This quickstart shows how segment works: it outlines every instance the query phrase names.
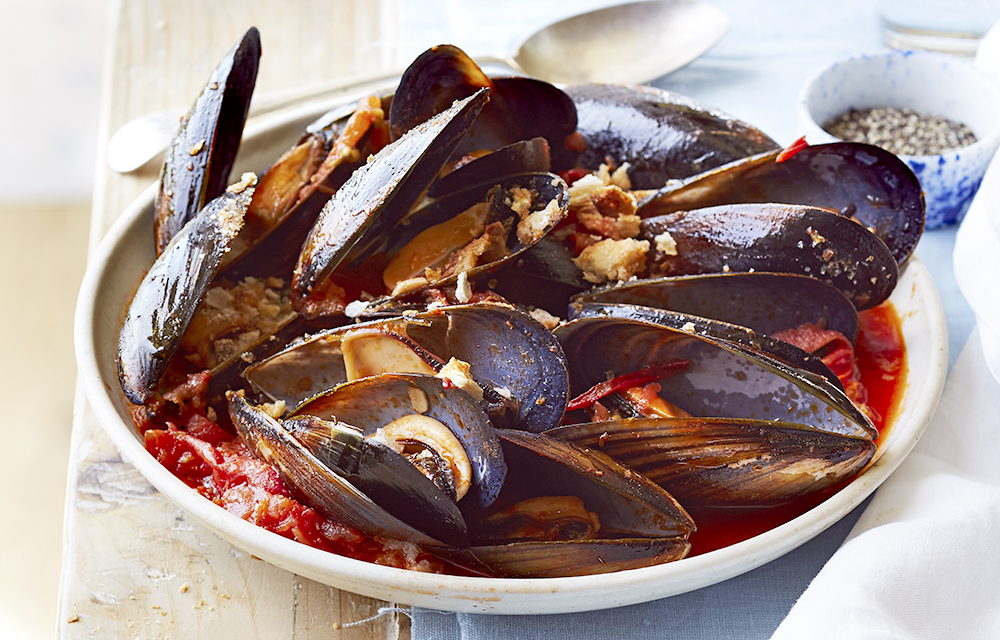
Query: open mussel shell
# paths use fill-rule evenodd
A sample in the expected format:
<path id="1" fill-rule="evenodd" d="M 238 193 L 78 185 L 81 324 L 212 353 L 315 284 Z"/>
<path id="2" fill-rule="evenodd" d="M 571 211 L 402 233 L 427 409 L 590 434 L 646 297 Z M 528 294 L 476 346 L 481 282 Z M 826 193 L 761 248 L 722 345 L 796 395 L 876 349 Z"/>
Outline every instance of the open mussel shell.
<path id="1" fill-rule="evenodd" d="M 448 109 L 454 101 L 465 99 L 481 89 L 491 89 L 492 82 L 473 60 L 462 50 L 451 45 L 438 45 L 425 51 L 412 61 L 400 79 L 389 114 L 391 135 L 397 139 L 433 116 Z"/>
<path id="2" fill-rule="evenodd" d="M 655 248 L 647 258 L 649 277 L 673 276 L 713 273 L 760 271 L 797 273 L 821 279 L 837 288 L 860 310 L 871 308 L 886 300 L 897 282 L 898 264 L 885 244 L 862 225 L 832 211 L 802 205 L 764 203 L 723 205 L 673 213 L 642 220 L 640 235 Z M 676 250 L 668 254 L 656 248 L 658 236 L 667 232 L 676 244 Z"/>
<path id="3" fill-rule="evenodd" d="M 242 226 L 245 212 L 254 189 L 245 186 L 232 188 L 213 200 L 172 239 L 147 272 L 130 304 L 120 335 L 118 350 L 118 369 L 121 386 L 130 402 L 142 405 L 152 397 L 194 314 L 209 287 L 230 244 Z"/>
<path id="4" fill-rule="evenodd" d="M 569 385 L 564 356 L 557 340 L 542 324 L 515 308 L 496 304 L 481 303 L 452 306 L 331 329 L 305 337 L 277 353 L 246 368 L 245 376 L 252 386 L 273 400 L 281 400 L 295 408 L 306 399 L 348 381 L 341 343 L 344 336 L 359 331 L 376 329 L 407 337 L 424 355 L 432 368 L 453 358 L 469 363 L 472 377 L 486 392 L 505 399 L 513 406 L 513 426 L 540 432 L 558 424 L 569 398 Z M 530 369 L 535 375 L 524 376 L 525 369 Z"/>
<path id="5" fill-rule="evenodd" d="M 503 484 L 507 469 L 496 433 L 488 417 L 477 401 L 464 391 L 449 385 L 443 380 L 434 376 L 418 374 L 384 374 L 347 382 L 312 398 L 296 408 L 293 417 L 306 415 L 344 422 L 356 427 L 365 435 L 372 435 L 380 428 L 406 416 L 420 414 L 436 419 L 448 427 L 461 443 L 472 466 L 472 488 L 464 499 L 487 505 L 494 501 Z"/>
<path id="6" fill-rule="evenodd" d="M 926 215 L 923 193 L 917 177 L 902 160 L 881 148 L 866 144 L 843 142 L 809 146 L 779 161 L 779 151 L 773 151 L 743 159 L 665 187 L 641 202 L 639 216 L 651 217 L 679 211 L 735 203 L 789 203 L 834 209 L 843 215 L 855 218 L 882 240 L 900 264 L 910 255 L 922 234 Z"/>
<path id="7" fill-rule="evenodd" d="M 427 323 L 414 325 L 408 333 L 415 341 L 443 359 L 454 357 L 470 364 L 473 377 L 480 385 L 512 401 L 517 415 L 513 427 L 538 433 L 558 424 L 569 400 L 569 381 L 564 355 L 558 341 L 542 324 L 517 309 L 494 304 L 476 304 L 448 307 L 415 315 Z"/>
<path id="8" fill-rule="evenodd" d="M 760 334 L 769 335 L 809 323 L 842 333 L 852 344 L 856 342 L 859 327 L 856 308 L 838 289 L 818 279 L 798 274 L 756 272 L 750 273 L 724 273 L 632 280 L 585 291 L 573 297 L 573 302 L 625 304 L 653 307 L 719 320 L 749 328 Z"/>
<path id="9" fill-rule="evenodd" d="M 427 50 L 415 59 L 404 73 L 395 94 L 390 112 L 390 128 L 395 138 L 449 107 L 454 101 L 463 99 L 484 88 L 490 89 L 491 100 L 457 149 L 459 155 L 485 149 L 494 150 L 519 141 L 540 137 L 547 139 L 554 155 L 565 159 L 565 139 L 576 131 L 577 119 L 574 104 L 565 93 L 549 83 L 534 78 L 518 77 L 489 78 L 465 52 L 451 45 L 439 45 Z"/>
<path id="10" fill-rule="evenodd" d="M 461 547 L 466 545 L 467 528 L 464 519 L 455 502 L 403 456 L 382 443 L 366 439 L 361 431 L 343 423 L 333 422 L 306 415 L 283 420 L 280 425 L 321 462 L 395 517 L 439 540 L 453 546 Z"/>
<path id="11" fill-rule="evenodd" d="M 300 140 L 273 163 L 260 178 L 254 200 L 248 212 L 247 221 L 224 265 L 224 277 L 236 282 L 247 275 L 272 274 L 290 274 L 304 242 L 323 207 L 330 198 L 368 158 L 388 143 L 388 124 L 385 120 L 392 96 L 382 89 L 354 103 L 336 107 L 308 125 Z"/>
<path id="12" fill-rule="evenodd" d="M 453 105 L 447 110 L 404 135 L 383 149 L 352 175 L 323 208 L 302 249 L 293 276 L 292 292 L 293 304 L 299 306 L 320 282 L 334 271 L 351 250 L 365 251 L 366 239 L 373 241 L 403 218 L 444 164 L 488 99 L 488 91 L 483 90 Z"/>
<path id="13" fill-rule="evenodd" d="M 748 156 L 780 148 L 778 144 L 759 130 L 719 111 L 711 110 L 691 99 L 668 91 L 646 86 L 586 84 L 569 87 L 567 91 L 576 105 L 578 121 L 577 129 L 584 139 L 586 150 L 579 159 L 580 166 L 595 170 L 609 158 L 618 166 L 630 163 L 629 175 L 634 189 L 658 189 L 671 179 L 685 178 Z"/>
<path id="14" fill-rule="evenodd" d="M 289 487 L 303 496 L 308 504 L 329 518 L 368 533 L 429 546 L 442 546 L 442 542 L 393 516 L 315 457 L 306 447 L 282 427 L 280 422 L 246 401 L 242 392 L 229 393 L 229 410 L 232 421 L 240 435 L 254 453 L 274 468 Z"/>
<path id="15" fill-rule="evenodd" d="M 877 437 L 877 431 L 869 419 L 834 385 L 821 377 L 790 366 L 786 363 L 761 351 L 699 335 L 697 320 L 680 330 L 641 320 L 606 317 L 594 317 L 575 320 L 554 330 L 566 354 L 574 396 L 609 378 L 631 373 L 651 364 L 663 364 L 673 361 L 688 361 L 689 367 L 662 382 L 660 396 L 695 416 L 779 420 L 809 425 L 829 432 L 870 439 Z"/>
<path id="16" fill-rule="evenodd" d="M 682 558 L 688 550 L 687 538 L 696 527 L 689 515 L 671 495 L 645 478 L 598 451 L 582 448 L 559 439 L 522 431 L 499 430 L 510 473 L 498 500 L 487 512 L 463 508 L 470 530 L 472 553 L 486 565 L 504 575 L 524 577 L 544 577 L 598 573 L 619 568 L 632 568 Z M 597 514 L 600 524 L 596 539 L 560 541 L 512 540 L 501 544 L 488 533 L 477 533 L 477 522 L 502 509 L 523 500 L 541 496 L 573 496 L 582 500 L 586 509 Z M 604 553 L 608 554 L 609 567 L 603 567 Z"/>
<path id="17" fill-rule="evenodd" d="M 868 439 L 830 433 L 800 424 L 773 421 L 726 418 L 661 418 L 609 421 L 560 426 L 546 434 L 598 449 L 661 486 L 687 506 L 751 506 L 776 504 L 831 488 L 859 473 L 874 455 L 876 444 Z"/>
<path id="18" fill-rule="evenodd" d="M 403 336 L 418 322 L 410 318 L 389 318 L 351 325 L 347 325 L 301 336 L 276 353 L 245 368 L 244 376 L 254 389 L 273 401 L 283 401 L 289 407 L 293 409 L 309 398 L 346 382 L 348 378 L 341 342 L 347 333 L 375 329 Z"/>
<path id="19" fill-rule="evenodd" d="M 572 255 L 560 241 L 547 236 L 521 254 L 512 267 L 498 272 L 491 282 L 491 289 L 508 299 L 517 301 L 521 304 L 543 309 L 557 317 L 564 317 L 572 296 L 592 288 L 593 284 L 584 279 L 582 270 L 574 263 Z"/>
<path id="20" fill-rule="evenodd" d="M 434 200 L 411 213 L 404 222 L 381 237 L 372 239 L 358 258 L 364 262 L 346 262 L 343 272 L 346 278 L 362 278 L 373 273 L 381 274 L 393 258 L 417 238 L 418 234 L 448 221 L 478 203 L 485 202 L 490 204 L 486 224 L 499 223 L 507 230 L 502 251 L 497 247 L 482 256 L 474 267 L 451 273 L 442 269 L 439 275 L 429 277 L 425 285 L 400 294 L 383 296 L 369 303 L 368 308 L 373 311 L 390 304 L 401 297 L 410 296 L 429 288 L 438 288 L 454 285 L 462 273 L 470 282 L 517 261 L 520 255 L 545 237 L 569 212 L 569 187 L 559 176 L 549 173 L 521 173 L 500 178 L 494 184 L 484 183 Z M 529 196 L 528 217 L 522 219 L 511 206 L 518 192 Z M 423 275 L 428 275 L 427 267 L 441 268 L 443 264 L 429 265 L 419 264 Z M 358 252 L 352 252 L 348 261 Z"/>
<path id="21" fill-rule="evenodd" d="M 209 202 L 219 196 L 225 189 L 240 143 L 252 93 L 255 85 L 261 51 L 260 34 L 253 26 L 218 64 L 202 92 L 183 119 L 178 133 L 167 150 L 160 176 L 160 188 L 154 207 L 154 231 L 157 253 L 162 253 L 173 236 Z"/>
<path id="22" fill-rule="evenodd" d="M 494 184 L 501 177 L 519 173 L 534 172 L 549 172 L 551 168 L 551 159 L 549 143 L 542 137 L 536 137 L 529 140 L 523 140 L 504 146 L 497 150 L 472 160 L 439 178 L 428 188 L 427 197 L 437 198 L 450 193 L 467 189 L 485 183 Z"/>
<path id="23" fill-rule="evenodd" d="M 652 323 L 686 333 L 696 334 L 702 339 L 714 342 L 725 348 L 734 348 L 758 355 L 768 360 L 775 359 L 799 371 L 800 375 L 821 386 L 831 385 L 843 393 L 843 383 L 833 371 L 819 358 L 790 343 L 761 334 L 743 326 L 713 319 L 655 307 L 629 304 L 599 303 L 581 303 L 571 304 L 569 319 L 593 317 L 631 319 Z"/>

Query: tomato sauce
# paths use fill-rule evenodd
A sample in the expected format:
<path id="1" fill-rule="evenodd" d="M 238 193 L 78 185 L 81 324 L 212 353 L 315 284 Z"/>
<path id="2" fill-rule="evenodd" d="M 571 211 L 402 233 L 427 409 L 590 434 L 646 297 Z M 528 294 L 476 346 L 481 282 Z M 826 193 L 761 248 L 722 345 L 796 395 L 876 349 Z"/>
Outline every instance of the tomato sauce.
<path id="1" fill-rule="evenodd" d="M 875 415 L 873 420 L 880 433 L 880 439 L 894 419 L 905 384 L 905 349 L 898 315 L 891 303 L 885 303 L 875 308 L 859 313 L 860 330 L 855 350 L 856 361 L 861 373 L 861 381 L 867 391 L 867 403 Z M 753 537 L 791 520 L 818 505 L 845 486 L 848 482 L 841 485 L 788 503 L 764 507 L 726 508 L 698 508 L 685 505 L 699 529 L 689 538 L 692 544 L 691 556 L 709 552 Z"/>
<path id="2" fill-rule="evenodd" d="M 222 428 L 218 422 L 225 422 L 225 415 L 218 419 L 203 403 L 208 380 L 207 371 L 189 375 L 186 382 L 146 406 L 133 407 L 132 419 L 143 436 L 146 449 L 163 466 L 202 496 L 245 520 L 282 536 L 322 550 L 377 564 L 422 571 L 462 573 L 462 569 L 431 555 L 416 545 L 368 535 L 333 521 L 300 502 L 288 489 L 276 470 L 254 456 L 241 439 Z"/>

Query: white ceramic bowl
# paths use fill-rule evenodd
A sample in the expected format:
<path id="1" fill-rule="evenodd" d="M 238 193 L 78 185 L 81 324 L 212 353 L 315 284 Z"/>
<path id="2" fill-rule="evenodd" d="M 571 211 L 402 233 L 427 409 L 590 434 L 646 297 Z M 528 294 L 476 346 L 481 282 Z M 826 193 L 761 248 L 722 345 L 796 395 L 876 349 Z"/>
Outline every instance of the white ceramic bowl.
<path id="1" fill-rule="evenodd" d="M 900 156 L 916 174 L 924 190 L 927 207 L 926 228 L 933 229 L 960 221 L 968 207 L 1000 142 L 1000 86 L 990 78 L 963 60 L 950 55 L 930 52 L 889 50 L 879 53 L 855 57 L 836 63 L 813 76 L 802 88 L 798 106 L 800 131 L 812 145 L 837 140 L 821 127 L 850 110 L 880 107 L 906 108 L 927 114 L 940 116 L 967 125 L 977 137 L 977 142 L 964 148 L 932 156 Z"/>
<path id="2" fill-rule="evenodd" d="M 342 589 L 395 602 L 431 608 L 478 613 L 535 614 L 581 611 L 633 604 L 698 589 L 754 569 L 794 549 L 842 518 L 877 488 L 912 449 L 934 411 L 944 383 L 947 364 L 947 335 L 941 306 L 929 274 L 916 256 L 911 258 L 891 299 L 900 315 L 907 348 L 907 382 L 898 415 L 880 449 L 877 461 L 842 491 L 800 517 L 763 534 L 730 547 L 664 565 L 597 576 L 544 579 L 490 579 L 432 575 L 379 566 L 319 551 L 256 527 L 203 498 L 161 466 L 146 450 L 128 415 L 128 405 L 119 387 L 116 369 L 116 351 L 119 332 L 133 292 L 154 258 L 152 223 L 155 185 L 136 200 L 113 226 L 92 259 L 80 291 L 75 322 L 76 353 L 87 396 L 97 416 L 125 460 L 131 463 L 160 491 L 183 510 L 236 547 L 290 571 Z M 293 142 L 304 125 L 317 113 L 302 112 L 247 131 L 235 172 L 262 168 Z"/>

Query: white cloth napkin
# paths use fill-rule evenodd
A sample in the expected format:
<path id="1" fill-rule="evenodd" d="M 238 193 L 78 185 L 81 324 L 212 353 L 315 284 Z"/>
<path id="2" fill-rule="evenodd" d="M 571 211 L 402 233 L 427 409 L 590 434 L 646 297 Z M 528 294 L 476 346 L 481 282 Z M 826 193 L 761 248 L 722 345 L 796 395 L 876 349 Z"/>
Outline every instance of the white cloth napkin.
<path id="1" fill-rule="evenodd" d="M 989 373 L 977 329 L 971 337 L 953 369 L 934 418 L 914 450 L 879 490 L 843 545 L 813 581 L 771 639 L 925 639 L 959 638 L 967 640 L 1000 638 L 1000 384 Z"/>
<path id="2" fill-rule="evenodd" d="M 954 267 L 956 279 L 964 295 L 975 313 L 988 365 L 995 378 L 1000 379 L 1000 291 L 996 271 L 996 260 L 1000 255 L 1000 161 L 994 158 L 956 238 Z M 981 43 L 974 63 L 979 69 L 1000 84 L 1000 22 L 991 28 Z"/>

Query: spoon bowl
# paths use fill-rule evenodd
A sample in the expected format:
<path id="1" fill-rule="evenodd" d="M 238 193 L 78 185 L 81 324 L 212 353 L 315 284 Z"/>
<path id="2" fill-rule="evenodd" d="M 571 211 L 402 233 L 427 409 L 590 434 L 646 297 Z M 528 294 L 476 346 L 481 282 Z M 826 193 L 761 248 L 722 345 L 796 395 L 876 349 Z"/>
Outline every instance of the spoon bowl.
<path id="1" fill-rule="evenodd" d="M 514 62 L 528 74 L 555 83 L 644 83 L 665 75 L 695 60 L 721 39 L 730 26 L 730 18 L 719 9 L 699 0 L 652 0 L 612 6 L 570 17 L 542 28 L 523 42 L 513 57 Z"/>

